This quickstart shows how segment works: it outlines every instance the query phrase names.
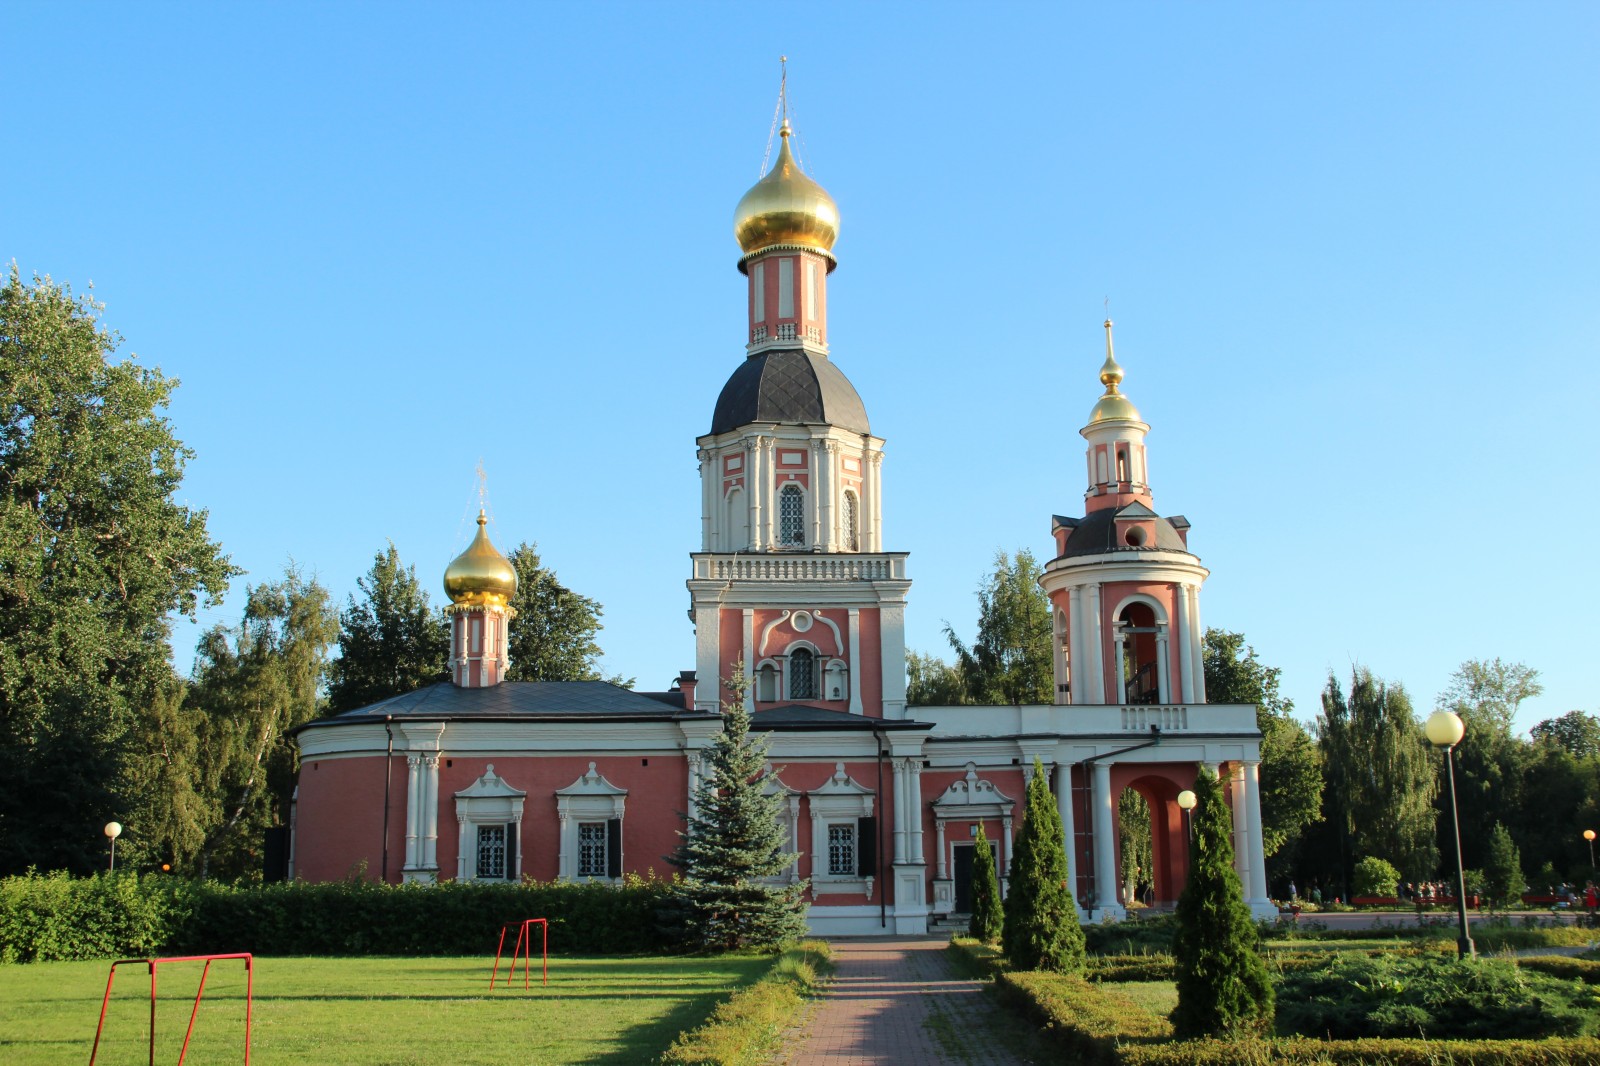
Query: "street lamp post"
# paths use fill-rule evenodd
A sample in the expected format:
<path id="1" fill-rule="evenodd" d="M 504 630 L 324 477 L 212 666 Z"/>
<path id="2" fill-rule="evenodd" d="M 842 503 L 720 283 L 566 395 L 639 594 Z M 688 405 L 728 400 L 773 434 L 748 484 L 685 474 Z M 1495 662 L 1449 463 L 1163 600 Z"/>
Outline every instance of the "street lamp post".
<path id="1" fill-rule="evenodd" d="M 1186 831 L 1186 840 L 1192 848 L 1192 812 L 1197 804 L 1197 796 L 1192 790 L 1182 790 L 1177 797 L 1177 804 L 1182 809 Z"/>
<path id="2" fill-rule="evenodd" d="M 1425 725 L 1425 732 L 1430 743 L 1444 751 L 1450 791 L 1453 838 L 1456 854 L 1458 918 L 1459 923 L 1458 954 L 1460 958 L 1475 958 L 1475 947 L 1469 935 L 1463 865 L 1461 855 L 1458 808 L 1453 772 L 1453 749 L 1464 737 L 1465 725 L 1456 713 L 1441 709 L 1431 714 Z"/>
<path id="3" fill-rule="evenodd" d="M 120 823 L 113 821 L 105 825 L 103 831 L 110 843 L 110 855 L 109 872 L 114 872 L 115 864 L 115 841 L 124 829 Z"/>
<path id="4" fill-rule="evenodd" d="M 1588 843 L 1591 862 L 1591 871 L 1595 866 L 1595 860 L 1594 843 L 1597 835 L 1595 830 L 1591 829 L 1585 829 L 1582 835 Z"/>

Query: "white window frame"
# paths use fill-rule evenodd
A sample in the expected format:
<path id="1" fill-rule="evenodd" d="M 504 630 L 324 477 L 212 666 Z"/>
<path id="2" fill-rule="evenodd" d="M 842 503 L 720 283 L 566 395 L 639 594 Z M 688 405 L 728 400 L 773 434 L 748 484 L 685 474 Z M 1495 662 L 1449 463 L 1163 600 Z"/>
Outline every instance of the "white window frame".
<path id="1" fill-rule="evenodd" d="M 580 876 L 580 824 L 618 820 L 624 827 L 625 801 L 629 791 L 612 784 L 596 770 L 596 762 L 591 761 L 586 772 L 571 785 L 556 791 L 560 829 L 558 879 L 614 883 L 621 879 L 601 876 Z M 624 854 L 617 855 L 617 866 L 622 870 Z"/>
<path id="2" fill-rule="evenodd" d="M 808 794 L 812 822 L 811 869 L 812 892 L 814 897 L 830 894 L 859 894 L 871 897 L 875 878 L 873 874 L 834 875 L 829 872 L 829 827 L 846 823 L 857 827 L 860 819 L 873 817 L 875 794 L 846 774 L 843 762 L 837 762 L 833 775 L 824 785 Z M 855 842 L 856 862 L 860 859 L 860 842 L 858 838 Z"/>
<path id="3" fill-rule="evenodd" d="M 458 881 L 500 880 L 520 882 L 522 869 L 521 826 L 527 792 L 514 788 L 495 773 L 493 764 L 488 764 L 484 773 L 471 786 L 454 794 L 458 827 L 458 851 L 456 877 Z M 478 827 L 497 824 L 507 826 L 506 855 L 507 876 L 503 878 L 481 878 L 477 876 Z"/>
<path id="4" fill-rule="evenodd" d="M 783 548 L 797 548 L 806 546 L 806 491 L 796 483 L 787 483 L 778 491 L 778 547 Z M 789 500 L 796 500 L 798 513 L 793 518 L 792 529 L 789 524 L 790 516 L 785 513 L 785 503 Z"/>

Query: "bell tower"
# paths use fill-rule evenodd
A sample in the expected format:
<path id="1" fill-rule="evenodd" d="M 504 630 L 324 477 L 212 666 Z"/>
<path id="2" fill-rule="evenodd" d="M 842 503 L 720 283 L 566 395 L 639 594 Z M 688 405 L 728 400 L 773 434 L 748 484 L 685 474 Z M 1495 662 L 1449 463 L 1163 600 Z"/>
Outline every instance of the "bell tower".
<path id="1" fill-rule="evenodd" d="M 796 703 L 859 715 L 904 717 L 904 660 L 905 554 L 882 551 L 882 439 L 873 435 L 861 396 L 831 359 L 827 326 L 827 280 L 837 265 L 832 249 L 840 228 L 837 207 L 826 191 L 802 170 L 792 151 L 793 130 L 785 116 L 773 167 L 739 200 L 733 230 L 742 254 L 736 265 L 746 281 L 747 309 L 744 356 L 717 398 L 709 432 L 697 439 L 702 495 L 701 550 L 692 555 L 691 616 L 696 627 L 697 709 L 716 710 L 727 694 L 723 684 L 741 662 L 750 685 L 746 703 L 753 711 Z"/>
<path id="2" fill-rule="evenodd" d="M 1105 388 L 1081 433 L 1088 443 L 1084 518 L 1054 516 L 1052 527 L 1056 553 L 1039 579 L 1052 605 L 1056 703 L 1098 705 L 1161 704 L 1183 706 L 1205 702 L 1199 592 L 1208 572 L 1188 549 L 1189 522 L 1181 516 L 1163 517 L 1155 512 L 1149 483 L 1145 438 L 1150 428 L 1120 387 L 1125 375 L 1114 354 L 1111 321 L 1106 320 L 1106 356 L 1098 377 Z"/>

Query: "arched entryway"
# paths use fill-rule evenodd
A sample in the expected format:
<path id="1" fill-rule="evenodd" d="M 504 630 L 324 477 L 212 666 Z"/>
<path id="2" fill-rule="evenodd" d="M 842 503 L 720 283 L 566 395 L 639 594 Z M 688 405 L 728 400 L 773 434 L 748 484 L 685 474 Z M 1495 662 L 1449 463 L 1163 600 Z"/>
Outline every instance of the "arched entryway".
<path id="1" fill-rule="evenodd" d="M 1182 811 L 1177 804 L 1177 796 L 1184 786 L 1173 778 L 1188 772 L 1184 770 L 1173 776 L 1167 768 L 1126 768 L 1128 776 L 1118 794 L 1118 875 L 1120 903 L 1132 897 L 1155 907 L 1173 906 L 1187 881 L 1188 865 L 1187 835 Z"/>

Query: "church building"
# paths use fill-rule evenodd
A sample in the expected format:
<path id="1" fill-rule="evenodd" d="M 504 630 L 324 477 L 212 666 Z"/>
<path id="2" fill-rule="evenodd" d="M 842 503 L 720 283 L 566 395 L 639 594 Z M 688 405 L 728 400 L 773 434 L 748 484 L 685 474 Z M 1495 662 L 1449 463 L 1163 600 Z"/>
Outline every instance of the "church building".
<path id="1" fill-rule="evenodd" d="M 1259 917 L 1276 913 L 1266 889 L 1259 797 L 1260 740 L 1253 706 L 1206 703 L 1199 593 L 1208 572 L 1189 548 L 1189 521 L 1155 512 L 1143 419 L 1123 391 L 1108 320 L 1099 394 L 1084 425 L 1086 489 L 1082 516 L 1051 518 L 1052 551 L 1040 581 L 1053 610 L 1054 700 L 1050 705 L 907 707 L 904 632 L 911 571 L 883 509 L 884 439 L 874 434 L 863 399 L 830 356 L 826 301 L 840 219 L 833 199 L 794 162 L 786 120 L 774 166 L 739 202 L 734 219 L 748 309 L 743 351 L 695 444 L 701 479 L 701 526 L 688 580 L 695 663 L 665 692 L 632 692 L 604 682 L 504 682 L 514 569 L 490 542 L 482 515 L 474 541 L 443 575 L 452 625 L 451 680 L 304 726 L 291 837 L 291 877 L 319 882 L 361 870 L 387 881 L 558 879 L 619 881 L 625 873 L 669 877 L 682 817 L 691 808 L 705 752 L 719 731 L 727 680 L 742 669 L 753 729 L 770 740 L 769 790 L 784 795 L 783 824 L 799 860 L 788 876 L 807 880 L 811 930 L 822 935 L 914 934 L 969 908 L 974 835 L 982 824 L 1004 884 L 1028 778 L 1042 765 L 1064 824 L 1068 873 L 1083 921 L 1119 919 L 1139 884 L 1156 903 L 1175 902 L 1187 878 L 1186 829 L 1178 799 L 1201 767 L 1220 776 L 1232 806 L 1236 862 L 1247 902 Z M 1131 788 L 1149 808 L 1154 870 L 1119 870 L 1119 797 Z"/>

